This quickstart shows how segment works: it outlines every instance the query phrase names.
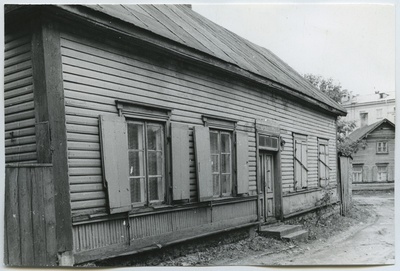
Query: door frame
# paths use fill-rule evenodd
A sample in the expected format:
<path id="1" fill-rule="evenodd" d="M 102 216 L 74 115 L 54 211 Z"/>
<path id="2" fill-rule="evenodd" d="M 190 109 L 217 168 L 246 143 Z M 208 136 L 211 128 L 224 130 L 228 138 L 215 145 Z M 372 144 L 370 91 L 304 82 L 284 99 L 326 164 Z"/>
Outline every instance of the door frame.
<path id="1" fill-rule="evenodd" d="M 274 194 L 275 216 L 275 220 L 283 220 L 282 204 L 283 205 L 282 189 L 281 166 L 281 147 L 277 150 L 270 150 L 260 149 L 258 143 L 259 138 L 259 134 L 257 131 L 256 136 L 256 172 L 257 184 L 258 206 L 258 217 L 260 223 L 267 223 L 266 218 L 265 199 L 266 201 L 263 184 L 261 180 L 260 167 L 259 169 L 260 161 L 260 157 L 259 157 L 261 153 L 266 153 L 272 156 L 273 169 L 274 173 Z M 280 143 L 281 139 L 279 139 L 279 147 Z M 260 133 L 263 135 L 265 133 Z"/>

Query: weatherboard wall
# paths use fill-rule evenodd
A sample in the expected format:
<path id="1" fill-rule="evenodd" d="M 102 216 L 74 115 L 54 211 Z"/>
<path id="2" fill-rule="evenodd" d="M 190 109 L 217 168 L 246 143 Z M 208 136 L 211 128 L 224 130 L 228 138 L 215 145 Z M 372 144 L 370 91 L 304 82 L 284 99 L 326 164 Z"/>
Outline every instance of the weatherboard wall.
<path id="1" fill-rule="evenodd" d="M 395 154 L 395 130 L 392 125 L 385 123 L 367 135 L 364 139 L 366 143 L 365 147 L 360 147 L 357 152 L 353 154 L 353 158 L 352 165 L 362 165 L 362 182 L 370 183 L 373 182 L 378 182 L 378 165 L 387 165 L 387 182 L 394 182 Z M 377 142 L 387 142 L 388 148 L 388 153 L 377 153 Z"/>
<path id="2" fill-rule="evenodd" d="M 331 181 L 334 186 L 336 182 L 335 140 L 335 118 L 313 110 L 300 104 L 285 99 L 266 90 L 261 90 L 237 80 L 220 76 L 211 71 L 206 71 L 165 56 L 147 52 L 142 48 L 133 46 L 125 47 L 120 43 L 110 40 L 98 40 L 73 34 L 67 31 L 61 34 L 61 46 L 66 113 L 71 201 L 73 216 L 102 212 L 106 212 L 106 194 L 103 188 L 99 139 L 98 118 L 100 114 L 117 114 L 115 100 L 119 99 L 169 107 L 173 109 L 171 121 L 190 124 L 190 200 L 195 203 L 197 196 L 197 190 L 194 157 L 192 128 L 197 125 L 203 125 L 202 114 L 238 119 L 238 130 L 247 131 L 249 140 L 249 195 L 256 195 L 256 147 L 254 123 L 256 119 L 267 119 L 279 123 L 282 138 L 286 143 L 281 155 L 283 194 L 288 195 L 294 192 L 293 187 L 293 133 L 308 135 L 308 185 L 310 189 L 318 187 L 317 138 L 329 139 L 330 153 Z"/>
<path id="3" fill-rule="evenodd" d="M 32 70 L 31 47 L 31 33 L 25 30 L 18 30 L 6 31 L 4 49 L 4 78 L 5 142 L 5 147 L 6 163 L 27 162 L 37 162 L 35 124 L 34 92 Z"/>

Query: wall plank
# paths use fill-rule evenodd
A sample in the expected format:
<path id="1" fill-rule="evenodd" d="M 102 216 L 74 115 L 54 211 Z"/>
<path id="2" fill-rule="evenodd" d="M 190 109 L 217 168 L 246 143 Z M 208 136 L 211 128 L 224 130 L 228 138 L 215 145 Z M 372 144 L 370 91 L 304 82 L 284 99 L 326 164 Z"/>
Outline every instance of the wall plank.
<path id="1" fill-rule="evenodd" d="M 14 36 L 10 33 L 6 33 L 5 51 L 4 82 L 4 91 L 5 121 L 6 139 L 10 139 L 6 143 L 6 162 L 24 162 L 28 160 L 32 161 L 36 160 L 36 155 L 35 119 L 33 100 L 32 75 L 31 44 L 30 46 L 31 35 L 25 32 L 20 32 L 20 35 Z M 22 139 L 18 138 L 21 136 L 25 137 Z M 23 144 L 31 144 L 29 145 L 21 145 Z"/>

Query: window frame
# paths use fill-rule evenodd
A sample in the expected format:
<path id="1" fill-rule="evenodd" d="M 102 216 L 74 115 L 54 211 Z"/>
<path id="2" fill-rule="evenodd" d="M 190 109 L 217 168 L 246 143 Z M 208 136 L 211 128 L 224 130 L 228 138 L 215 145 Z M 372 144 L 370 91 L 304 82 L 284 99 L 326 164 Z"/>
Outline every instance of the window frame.
<path id="1" fill-rule="evenodd" d="M 223 118 L 219 116 L 206 115 L 202 115 L 202 119 L 205 127 L 209 127 L 210 143 L 210 158 L 212 164 L 211 142 L 211 133 L 219 132 L 217 134 L 226 133 L 230 135 L 230 172 L 231 177 L 230 178 L 230 193 L 222 193 L 221 170 L 220 173 L 220 191 L 219 195 L 214 195 L 214 180 L 212 180 L 212 187 L 213 193 L 212 200 L 224 199 L 237 196 L 237 177 L 236 172 L 237 168 L 236 161 L 236 134 L 237 120 L 230 118 Z M 211 172 L 212 176 L 214 175 L 212 169 L 212 165 L 211 166 Z M 221 169 L 221 154 L 220 156 L 220 171 Z M 220 145 L 220 139 L 218 144 Z"/>
<path id="2" fill-rule="evenodd" d="M 214 178 L 213 181 L 213 198 L 217 198 L 230 197 L 234 195 L 234 188 L 233 190 L 234 185 L 233 178 L 234 164 L 233 153 L 234 147 L 233 132 L 227 130 L 211 129 L 209 131 L 210 135 L 210 139 L 212 133 L 217 134 L 218 156 L 218 161 L 219 165 L 218 169 L 219 181 L 219 193 L 220 194 L 216 195 L 214 189 Z M 230 176 L 229 180 L 230 186 L 230 192 L 223 193 L 223 189 L 222 176 L 227 174 L 226 172 L 222 172 L 222 163 L 223 159 L 222 156 L 229 154 L 230 158 L 229 160 L 230 172 L 228 173 Z M 224 134 L 229 135 L 230 142 L 229 143 L 229 152 L 224 154 L 221 147 L 222 143 L 222 135 Z M 213 164 L 212 156 L 214 155 L 211 149 L 211 138 L 210 140 L 211 162 Z M 217 174 L 213 171 L 213 167 L 211 167 L 211 172 L 213 177 Z"/>
<path id="3" fill-rule="evenodd" d="M 376 146 L 376 153 L 379 154 L 387 154 L 389 153 L 388 142 L 386 141 L 377 141 Z M 381 149 L 380 146 L 380 145 L 382 145 Z M 380 149 L 382 150 L 379 150 Z"/>
<path id="4" fill-rule="evenodd" d="M 361 180 L 355 183 L 362 183 L 363 181 L 363 164 L 353 164 L 352 168 L 352 172 L 353 182 L 355 182 L 355 174 L 361 177 L 360 179 Z M 359 167 L 361 169 L 358 171 L 354 171 L 355 167 Z"/>
<path id="5" fill-rule="evenodd" d="M 382 164 L 376 164 L 377 168 L 377 181 L 380 182 L 387 182 L 388 180 L 388 175 L 389 171 L 388 168 L 388 164 L 384 163 Z M 381 173 L 384 173 L 386 178 L 385 179 L 384 181 L 380 181 L 380 177 L 379 179 Z M 380 168 L 384 168 L 384 170 L 380 170 Z"/>
<path id="6" fill-rule="evenodd" d="M 131 197 L 131 207 L 152 206 L 161 205 L 166 204 L 168 197 L 168 186 L 166 181 L 167 179 L 167 169 L 166 165 L 167 163 L 166 148 L 166 144 L 167 138 L 166 131 L 165 122 L 150 120 L 143 120 L 135 118 L 126 117 L 127 132 L 128 142 L 128 158 L 131 151 L 133 151 L 129 147 L 129 131 L 128 127 L 129 123 L 134 124 L 143 124 L 142 138 L 143 142 L 143 166 L 144 176 L 139 177 L 144 179 L 143 183 L 144 191 L 141 190 L 140 193 L 144 195 L 144 201 L 137 202 L 133 202 Z M 151 200 L 150 197 L 150 188 L 149 190 L 150 183 L 149 179 L 155 176 L 150 176 L 149 171 L 149 150 L 147 146 L 148 144 L 148 136 L 147 131 L 148 125 L 153 125 L 156 124 L 160 126 L 162 130 L 161 138 L 162 146 L 162 159 L 161 166 L 162 166 L 161 173 L 162 171 L 161 177 L 162 179 L 161 184 L 162 189 L 160 192 L 164 195 L 160 196 L 160 200 Z M 132 176 L 129 175 L 129 184 L 132 190 L 131 182 Z M 130 167 L 130 160 L 129 165 Z"/>
<path id="7" fill-rule="evenodd" d="M 308 166 L 308 136 L 303 134 L 293 133 L 293 159 L 294 189 L 295 191 L 299 191 L 308 189 L 308 175 L 309 171 Z M 305 162 L 304 164 L 303 157 L 299 162 L 299 160 L 296 156 L 296 146 L 298 141 L 299 141 L 301 146 L 302 146 L 301 153 L 301 158 L 303 156 L 303 151 L 306 155 Z M 301 174 L 300 186 L 297 177 L 297 167 L 298 163 L 300 164 Z M 303 145 L 305 145 L 306 149 L 304 151 L 303 149 Z M 302 171 L 305 170 L 305 175 Z M 306 179 L 303 179 L 304 175 Z"/>
<path id="8" fill-rule="evenodd" d="M 124 117 L 127 128 L 129 122 L 141 122 L 154 123 L 162 125 L 163 133 L 162 137 L 163 145 L 163 157 L 162 170 L 164 178 L 163 183 L 163 190 L 164 194 L 161 199 L 163 200 L 151 201 L 147 198 L 146 202 L 131 202 L 131 208 L 144 208 L 146 207 L 168 205 L 172 202 L 172 195 L 169 187 L 171 183 L 170 171 L 172 162 L 171 159 L 171 145 L 169 140 L 171 133 L 171 124 L 170 120 L 172 113 L 172 108 L 140 102 L 135 102 L 123 100 L 115 100 L 119 115 Z M 148 168 L 144 168 L 148 179 Z M 128 181 L 130 186 L 130 175 Z M 129 141 L 128 143 L 128 153 L 129 151 Z M 128 128 L 126 137 L 128 137 Z M 146 159 L 146 165 L 148 162 L 146 157 Z M 150 191 L 146 191 L 148 195 Z M 143 133 L 145 133 L 145 129 L 144 129 Z"/>

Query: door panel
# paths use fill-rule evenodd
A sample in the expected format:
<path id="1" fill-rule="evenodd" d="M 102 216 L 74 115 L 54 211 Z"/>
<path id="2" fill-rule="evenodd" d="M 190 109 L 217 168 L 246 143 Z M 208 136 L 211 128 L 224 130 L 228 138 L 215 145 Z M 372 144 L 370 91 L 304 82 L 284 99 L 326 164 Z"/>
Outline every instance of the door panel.
<path id="1" fill-rule="evenodd" d="M 273 155 L 265 153 L 261 153 L 259 158 L 260 164 L 260 172 L 261 184 L 264 192 L 265 204 L 264 208 L 265 212 L 265 219 L 271 218 L 275 218 L 275 211 L 274 188 L 274 183 L 273 160 Z"/>

